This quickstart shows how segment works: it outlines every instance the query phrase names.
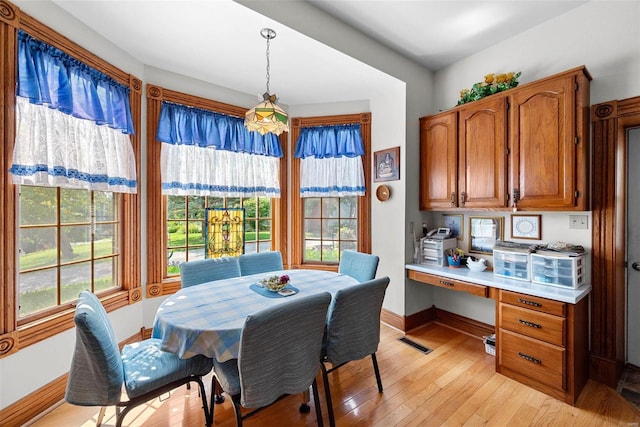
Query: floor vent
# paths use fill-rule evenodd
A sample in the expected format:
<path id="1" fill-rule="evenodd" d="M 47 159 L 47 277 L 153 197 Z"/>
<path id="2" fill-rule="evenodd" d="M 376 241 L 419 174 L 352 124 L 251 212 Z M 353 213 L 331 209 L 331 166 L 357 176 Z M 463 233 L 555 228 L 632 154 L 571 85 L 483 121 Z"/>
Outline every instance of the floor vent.
<path id="1" fill-rule="evenodd" d="M 403 342 L 415 348 L 425 354 L 432 352 L 432 350 L 405 337 L 401 337 L 400 339 L 399 337 L 399 341 Z"/>

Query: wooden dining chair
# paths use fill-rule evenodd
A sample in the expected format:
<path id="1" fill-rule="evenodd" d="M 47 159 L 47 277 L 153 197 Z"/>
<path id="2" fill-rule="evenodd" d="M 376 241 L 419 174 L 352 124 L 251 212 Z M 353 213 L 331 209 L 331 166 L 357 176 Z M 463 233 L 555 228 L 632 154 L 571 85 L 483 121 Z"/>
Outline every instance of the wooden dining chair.
<path id="1" fill-rule="evenodd" d="M 317 390 L 316 377 L 320 369 L 321 345 L 331 296 L 327 291 L 309 296 L 293 298 L 284 303 L 264 309 L 247 317 L 241 334 L 238 359 L 233 359 L 222 363 L 214 360 L 213 389 L 217 381 L 225 392 L 231 397 L 238 427 L 244 425 L 242 421 L 287 395 L 303 393 L 312 387 L 318 425 L 323 426 L 322 414 Z M 214 402 L 211 406 L 211 420 L 214 420 Z M 241 407 L 251 410 L 242 416 Z"/>
<path id="2" fill-rule="evenodd" d="M 349 362 L 371 356 L 379 393 L 383 391 L 381 379 L 375 353 L 380 340 L 380 315 L 383 301 L 390 279 L 386 276 L 339 290 L 332 299 L 328 314 L 327 327 L 324 341 L 321 361 L 326 400 L 331 427 L 335 425 L 328 374 L 332 372 Z M 327 364 L 331 364 L 331 368 L 327 368 Z"/>
<path id="3" fill-rule="evenodd" d="M 212 258 L 185 262 L 180 264 L 181 286 L 182 288 L 212 281 L 236 277 L 241 275 L 238 258 L 234 257 L 222 257 L 220 258 Z"/>
<path id="4" fill-rule="evenodd" d="M 278 251 L 268 251 L 266 252 L 262 252 L 246 254 L 241 255 L 238 259 L 242 276 L 267 272 L 283 270 L 283 261 L 281 253 Z"/>
<path id="5" fill-rule="evenodd" d="M 375 255 L 369 254 L 348 250 L 344 250 L 341 254 L 338 271 L 339 273 L 346 274 L 356 279 L 361 283 L 375 278 L 379 261 L 379 257 Z"/>
<path id="6" fill-rule="evenodd" d="M 212 359 L 200 355 L 187 359 L 181 359 L 177 355 L 160 350 L 160 340 L 152 338 L 127 345 L 120 351 L 105 309 L 95 295 L 88 291 L 83 291 L 78 299 L 74 317 L 76 328 L 76 343 L 66 387 L 65 400 L 69 403 L 81 406 L 102 406 L 97 421 L 97 426 L 101 424 L 107 406 L 116 405 L 116 426 L 120 427 L 127 413 L 133 408 L 168 392 L 181 385 L 195 382 L 199 384 L 206 424 L 210 426 L 212 421 L 202 377 L 210 372 L 212 367 Z M 121 400 L 123 384 L 128 400 Z"/>

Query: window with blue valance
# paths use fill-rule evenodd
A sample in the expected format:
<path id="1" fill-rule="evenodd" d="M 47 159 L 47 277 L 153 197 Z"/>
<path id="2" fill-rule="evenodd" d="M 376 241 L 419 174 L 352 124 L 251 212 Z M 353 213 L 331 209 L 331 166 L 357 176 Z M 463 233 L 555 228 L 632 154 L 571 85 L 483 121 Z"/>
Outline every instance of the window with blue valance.
<path id="1" fill-rule="evenodd" d="M 365 194 L 365 184 L 362 157 L 365 153 L 360 130 L 360 124 L 347 124 L 343 125 L 309 127 L 300 129 L 300 133 L 296 144 L 294 156 L 301 159 L 300 182 L 301 197 L 336 197 L 361 196 Z"/>
<path id="2" fill-rule="evenodd" d="M 129 88 L 59 50 L 19 30 L 18 35 L 18 79 L 16 103 L 16 138 L 11 171 L 14 183 L 130 193 L 137 192 L 135 156 L 129 135 L 134 133 L 129 98 Z"/>
<path id="3" fill-rule="evenodd" d="M 261 135 L 257 132 L 248 131 L 244 126 L 244 119 L 210 111 L 163 101 L 161 109 L 156 139 L 162 143 L 161 155 L 162 193 L 168 195 L 192 195 L 226 197 L 252 197 L 257 196 L 280 197 L 279 172 L 279 160 L 283 155 L 278 137 L 273 134 Z"/>

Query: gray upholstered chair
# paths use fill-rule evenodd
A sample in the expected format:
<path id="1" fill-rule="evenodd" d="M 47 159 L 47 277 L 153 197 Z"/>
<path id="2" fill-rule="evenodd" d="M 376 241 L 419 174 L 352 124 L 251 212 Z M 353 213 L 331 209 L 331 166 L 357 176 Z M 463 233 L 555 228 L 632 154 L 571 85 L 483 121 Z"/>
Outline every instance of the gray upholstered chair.
<path id="1" fill-rule="evenodd" d="M 331 295 L 325 292 L 308 296 L 292 298 L 286 302 L 263 310 L 247 317 L 241 335 L 238 359 L 234 359 L 221 363 L 214 360 L 214 368 L 213 389 L 217 380 L 223 390 L 230 396 L 234 406 L 237 425 L 242 426 L 243 420 L 270 405 L 285 395 L 303 393 L 312 386 L 318 426 L 324 425 L 317 391 L 316 376 L 320 369 L 321 347 Z M 253 409 L 243 416 L 241 412 L 241 407 Z M 214 420 L 212 403 L 212 422 Z"/>
<path id="2" fill-rule="evenodd" d="M 383 277 L 339 290 L 334 297 L 329 308 L 326 333 L 323 345 L 322 369 L 325 392 L 331 426 L 335 425 L 328 374 L 332 372 L 350 361 L 358 360 L 370 355 L 372 360 L 379 393 L 383 391 L 379 370 L 375 353 L 377 350 L 380 338 L 380 314 L 385 293 L 389 283 L 389 277 Z M 331 368 L 327 369 L 326 364 L 331 364 Z"/>
<path id="3" fill-rule="evenodd" d="M 203 356 L 198 356 L 188 359 L 180 359 L 177 355 L 161 351 L 159 340 L 151 338 L 137 343 L 127 345 L 120 351 L 105 310 L 96 296 L 88 291 L 83 291 L 79 296 L 74 317 L 76 328 L 76 343 L 66 388 L 65 399 L 68 403 L 81 406 L 102 406 L 97 421 L 97 426 L 101 424 L 106 406 L 116 405 L 116 426 L 121 426 L 124 418 L 130 410 L 181 385 L 194 381 L 199 384 L 206 424 L 211 425 L 212 421 L 202 377 L 211 371 L 212 360 Z M 123 384 L 129 400 L 121 401 Z"/>
<path id="4" fill-rule="evenodd" d="M 236 277 L 240 277 L 240 267 L 238 258 L 234 257 L 223 257 L 221 258 L 212 258 L 185 262 L 180 264 L 181 284 L 182 288 L 212 281 Z"/>
<path id="5" fill-rule="evenodd" d="M 239 257 L 240 270 L 242 276 L 273 271 L 283 270 L 283 262 L 281 253 L 278 251 L 269 251 L 265 252 L 244 254 Z"/>
<path id="6" fill-rule="evenodd" d="M 379 261 L 379 256 L 348 250 L 344 250 L 341 255 L 338 272 L 353 277 L 361 283 L 375 278 Z"/>

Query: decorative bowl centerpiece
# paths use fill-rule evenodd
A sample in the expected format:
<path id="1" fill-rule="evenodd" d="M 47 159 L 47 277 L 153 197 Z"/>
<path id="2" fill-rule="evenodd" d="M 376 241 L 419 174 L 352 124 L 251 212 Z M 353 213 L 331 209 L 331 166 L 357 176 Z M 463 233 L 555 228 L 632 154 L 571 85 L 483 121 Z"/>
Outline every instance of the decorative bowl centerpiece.
<path id="1" fill-rule="evenodd" d="M 263 286 L 270 291 L 275 292 L 279 292 L 289 284 L 290 280 L 289 275 L 283 275 L 281 276 L 275 275 L 264 279 L 262 281 Z"/>
<path id="2" fill-rule="evenodd" d="M 473 257 L 469 257 L 467 261 L 467 268 L 472 271 L 476 272 L 480 272 L 484 271 L 487 267 L 485 259 L 481 258 L 474 259 Z"/>

